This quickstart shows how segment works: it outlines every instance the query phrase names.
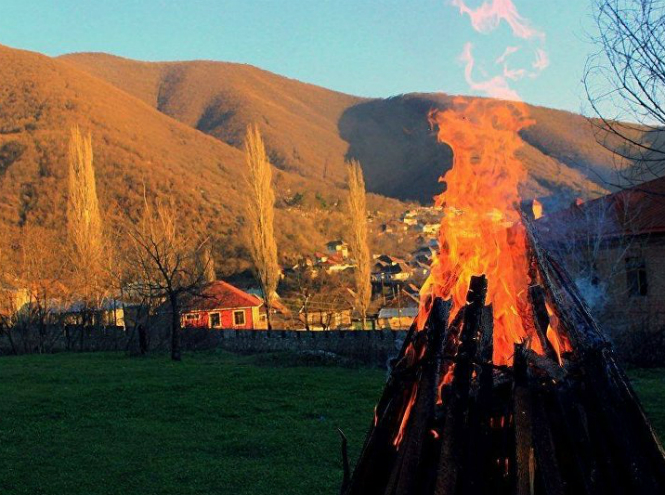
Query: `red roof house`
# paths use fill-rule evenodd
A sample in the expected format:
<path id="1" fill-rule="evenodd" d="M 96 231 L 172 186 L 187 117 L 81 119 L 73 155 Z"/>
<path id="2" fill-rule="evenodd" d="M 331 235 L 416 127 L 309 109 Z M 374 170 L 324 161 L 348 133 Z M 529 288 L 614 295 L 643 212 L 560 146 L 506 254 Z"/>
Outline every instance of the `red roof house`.
<path id="1" fill-rule="evenodd" d="M 539 235 L 544 242 L 565 240 L 584 239 L 593 236 L 607 239 L 626 236 L 665 234 L 665 176 L 588 202 L 576 202 L 571 208 L 545 215 L 536 222 Z"/>
<path id="2" fill-rule="evenodd" d="M 264 302 L 257 297 L 243 291 L 223 281 L 215 281 L 205 286 L 200 295 L 191 297 L 184 301 L 181 315 L 183 327 L 195 327 L 229 329 L 267 329 L 265 313 L 261 311 Z"/>

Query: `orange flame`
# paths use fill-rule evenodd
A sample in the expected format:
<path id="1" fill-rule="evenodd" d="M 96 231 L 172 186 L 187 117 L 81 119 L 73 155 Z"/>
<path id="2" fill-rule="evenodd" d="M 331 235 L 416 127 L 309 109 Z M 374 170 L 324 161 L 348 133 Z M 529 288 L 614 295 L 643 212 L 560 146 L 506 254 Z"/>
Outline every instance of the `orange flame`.
<path id="1" fill-rule="evenodd" d="M 534 199 L 532 206 L 532 208 L 533 214 L 535 219 L 538 219 L 542 217 L 543 213 L 543 208 L 542 203 L 541 203 L 537 200 Z"/>
<path id="2" fill-rule="evenodd" d="M 392 444 L 396 447 L 399 447 L 403 439 L 405 431 L 406 425 L 410 416 L 411 410 L 415 404 L 415 401 L 417 393 L 417 385 L 418 384 L 414 383 L 409 393 L 409 399 L 407 403 L 406 408 L 402 416 L 398 433 L 394 439 Z"/>
<path id="3" fill-rule="evenodd" d="M 489 282 L 487 302 L 493 304 L 494 318 L 494 364 L 507 364 L 511 361 L 514 344 L 528 339 L 535 342 L 532 326 L 523 324 L 522 317 L 527 306 L 526 289 L 529 284 L 528 261 L 525 232 L 520 218 L 518 185 L 526 179 L 526 173 L 516 154 L 523 144 L 518 132 L 534 122 L 528 118 L 525 104 L 466 98 L 455 98 L 449 110 L 433 112 L 430 116 L 432 123 L 438 126 L 438 139 L 450 145 L 454 152 L 453 166 L 442 179 L 447 185 L 446 191 L 436 199 L 436 204 L 445 208 L 440 231 L 440 252 L 432 267 L 430 276 L 420 292 L 426 299 L 432 295 L 447 298 L 452 297 L 454 308 L 461 308 L 465 303 L 471 276 L 485 274 Z"/>
<path id="4" fill-rule="evenodd" d="M 572 347 L 565 333 L 561 331 L 558 317 L 550 305 L 546 302 L 546 307 L 550 320 L 546 333 L 546 337 L 551 344 L 557 356 L 559 364 L 563 366 L 562 353 L 572 351 Z"/>

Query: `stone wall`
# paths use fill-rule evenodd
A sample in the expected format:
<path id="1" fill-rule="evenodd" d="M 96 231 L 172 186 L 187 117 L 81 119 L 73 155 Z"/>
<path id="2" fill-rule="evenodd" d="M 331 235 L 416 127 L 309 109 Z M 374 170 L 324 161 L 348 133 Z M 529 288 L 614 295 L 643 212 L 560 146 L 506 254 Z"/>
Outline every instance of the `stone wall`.
<path id="1" fill-rule="evenodd" d="M 299 331 L 235 330 L 195 329 L 182 329 L 182 349 L 188 351 L 222 349 L 239 353 L 259 353 L 289 351 L 296 352 L 319 352 L 332 353 L 356 362 L 384 366 L 388 359 L 397 355 L 407 332 L 386 330 L 360 331 L 347 330 L 325 331 Z M 90 327 L 49 325 L 40 331 L 36 328 L 16 328 L 0 333 L 0 355 L 63 352 L 123 351 L 133 353 L 138 353 L 138 336 L 136 330 L 117 327 L 89 328 Z M 167 352 L 170 345 L 169 329 L 163 326 L 153 324 L 148 332 L 149 348 L 150 352 Z"/>
<path id="2" fill-rule="evenodd" d="M 397 355 L 406 335 L 406 331 L 377 330 L 371 331 L 261 331 L 255 330 L 249 331 L 219 330 L 218 335 L 218 347 L 232 352 L 247 353 L 288 351 L 301 352 L 329 352 L 359 362 L 378 365 L 385 365 L 388 359 Z"/>

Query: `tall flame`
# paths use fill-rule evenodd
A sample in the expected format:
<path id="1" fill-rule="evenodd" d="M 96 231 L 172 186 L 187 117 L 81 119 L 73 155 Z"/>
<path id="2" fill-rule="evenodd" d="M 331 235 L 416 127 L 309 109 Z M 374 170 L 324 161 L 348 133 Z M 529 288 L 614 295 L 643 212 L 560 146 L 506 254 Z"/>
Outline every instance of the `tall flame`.
<path id="1" fill-rule="evenodd" d="M 430 275 L 421 289 L 421 306 L 416 324 L 419 331 L 425 326 L 433 297 L 453 298 L 452 318 L 466 303 L 466 297 L 472 275 L 486 275 L 488 282 L 487 302 L 493 307 L 493 363 L 499 365 L 511 364 L 515 344 L 526 341 L 535 352 L 544 355 L 543 343 L 537 334 L 527 294 L 531 281 L 525 229 L 521 222 L 519 186 L 526 178 L 526 172 L 516 154 L 523 144 L 518 132 L 535 122 L 528 117 L 527 108 L 509 83 L 528 77 L 535 78 L 550 64 L 546 53 L 540 46 L 545 42 L 545 34 L 533 28 L 519 13 L 511 0 L 487 0 L 475 9 L 469 7 L 464 0 L 450 0 L 462 15 L 468 15 L 475 30 L 482 33 L 492 32 L 503 20 L 509 25 L 515 37 L 527 42 L 533 53 L 531 68 L 510 68 L 507 61 L 523 46 L 508 46 L 493 63 L 502 69 L 500 73 L 481 81 L 474 79 L 473 44 L 466 43 L 461 58 L 465 65 L 465 77 L 471 89 L 505 101 L 456 97 L 447 110 L 430 112 L 430 123 L 438 129 L 438 140 L 449 145 L 454 153 L 453 167 L 440 179 L 446 183 L 446 191 L 436 198 L 436 204 L 444 209 L 439 235 L 440 252 L 433 263 Z M 545 338 L 554 349 L 561 365 L 561 353 L 570 350 L 570 343 L 561 333 L 555 313 L 548 307 L 548 312 L 552 320 Z M 416 397 L 417 387 L 413 387 L 403 410 L 399 430 L 393 444 L 399 448 Z M 448 361 L 444 366 L 440 379 L 438 401 L 443 402 L 442 388 L 453 381 L 455 363 Z M 534 206 L 534 216 L 539 216 L 543 210 L 537 202 Z M 411 343 L 406 354 L 415 352 Z"/>
<path id="2" fill-rule="evenodd" d="M 526 173 L 516 154 L 524 143 L 517 132 L 534 122 L 528 118 L 524 104 L 457 97 L 449 109 L 431 113 L 430 120 L 438 129 L 438 140 L 449 144 L 454 152 L 453 166 L 442 179 L 446 184 L 446 191 L 436 198 L 436 203 L 444 209 L 440 232 L 440 252 L 432 267 L 430 276 L 420 291 L 425 301 L 431 296 L 452 297 L 455 308 L 464 307 L 471 276 L 485 274 L 489 282 L 487 302 L 493 304 L 494 320 L 494 364 L 506 364 L 511 360 L 514 344 L 530 338 L 534 350 L 542 352 L 531 325 L 523 323 L 523 316 L 527 310 L 527 289 L 530 283 L 525 232 L 520 218 L 518 186 L 526 179 Z"/>

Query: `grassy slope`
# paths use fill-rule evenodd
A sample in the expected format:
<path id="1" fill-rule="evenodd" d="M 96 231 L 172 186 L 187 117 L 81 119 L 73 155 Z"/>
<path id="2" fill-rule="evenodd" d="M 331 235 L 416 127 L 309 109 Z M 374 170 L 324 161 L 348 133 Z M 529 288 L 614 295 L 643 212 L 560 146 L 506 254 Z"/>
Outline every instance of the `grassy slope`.
<path id="1" fill-rule="evenodd" d="M 629 374 L 631 378 L 634 388 L 642 400 L 647 415 L 651 418 L 654 428 L 665 442 L 665 371 L 661 369 L 646 369 L 644 370 L 634 370 Z"/>
<path id="2" fill-rule="evenodd" d="M 54 355 L 0 359 L 0 435 L 0 492 L 15 494 L 112 494 L 137 492 L 155 494 L 336 494 L 341 474 L 337 426 L 348 434 L 353 460 L 357 456 L 385 375 L 377 369 L 349 369 L 334 367 L 274 366 L 275 360 L 219 354 L 188 355 L 183 363 L 174 364 L 161 357 L 140 359 L 111 354 Z M 665 434 L 665 372 L 656 370 L 632 372 L 635 385 L 661 435 Z"/>

